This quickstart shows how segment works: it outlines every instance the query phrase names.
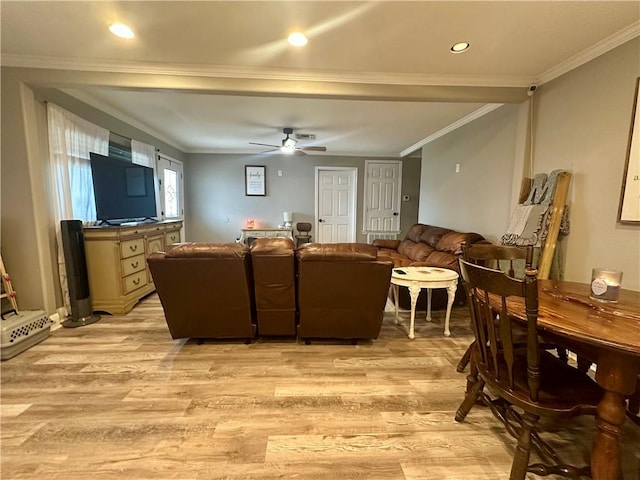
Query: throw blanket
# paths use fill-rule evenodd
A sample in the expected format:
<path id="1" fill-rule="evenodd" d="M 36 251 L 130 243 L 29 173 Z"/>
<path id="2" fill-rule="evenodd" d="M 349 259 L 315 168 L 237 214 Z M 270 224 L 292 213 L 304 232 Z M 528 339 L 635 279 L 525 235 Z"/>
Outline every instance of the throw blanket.
<path id="1" fill-rule="evenodd" d="M 507 231 L 501 238 L 501 243 L 506 245 L 527 246 L 531 245 L 540 247 L 544 239 L 542 233 L 546 233 L 549 219 L 548 213 L 549 209 L 549 205 L 518 205 L 513 211 Z"/>

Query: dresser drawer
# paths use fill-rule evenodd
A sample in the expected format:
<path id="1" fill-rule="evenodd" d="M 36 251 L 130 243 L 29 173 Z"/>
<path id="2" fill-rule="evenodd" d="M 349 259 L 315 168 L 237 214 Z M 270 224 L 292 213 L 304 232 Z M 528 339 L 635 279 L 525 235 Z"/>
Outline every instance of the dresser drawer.
<path id="1" fill-rule="evenodd" d="M 128 258 L 140 254 L 144 254 L 144 240 L 141 238 L 138 239 L 128 240 L 120 242 L 120 252 L 121 258 Z"/>
<path id="2" fill-rule="evenodd" d="M 142 271 L 127 276 L 123 278 L 124 286 L 124 293 L 125 295 L 147 284 L 147 275 L 146 271 Z"/>
<path id="3" fill-rule="evenodd" d="M 174 243 L 178 243 L 181 241 L 180 236 L 180 232 L 178 231 L 173 231 L 175 232 L 166 233 L 165 236 L 165 246 L 170 245 Z"/>
<path id="4" fill-rule="evenodd" d="M 156 252 L 162 251 L 164 247 L 163 244 L 163 238 L 162 234 L 157 236 L 147 238 L 147 246 L 146 255 Z"/>
<path id="5" fill-rule="evenodd" d="M 125 277 L 136 272 L 140 271 L 145 269 L 145 254 L 141 254 L 125 259 L 121 260 L 122 276 Z"/>

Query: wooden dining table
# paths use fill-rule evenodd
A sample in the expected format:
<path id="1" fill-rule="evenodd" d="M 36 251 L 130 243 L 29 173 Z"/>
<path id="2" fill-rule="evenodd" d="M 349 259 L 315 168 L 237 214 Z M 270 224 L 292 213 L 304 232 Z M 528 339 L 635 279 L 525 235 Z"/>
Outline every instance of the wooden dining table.
<path id="1" fill-rule="evenodd" d="M 590 284 L 549 280 L 538 280 L 539 300 L 538 325 L 540 335 L 553 337 L 553 341 L 575 352 L 585 351 L 590 362 L 596 364 L 595 380 L 604 389 L 604 395 L 597 409 L 597 430 L 591 453 L 592 480 L 622 480 L 621 453 L 620 445 L 622 428 L 626 417 L 626 398 L 635 392 L 640 372 L 640 291 L 620 290 L 618 303 L 603 303 L 590 298 Z M 526 319 L 523 300 L 509 300 L 508 312 L 518 318 Z"/>

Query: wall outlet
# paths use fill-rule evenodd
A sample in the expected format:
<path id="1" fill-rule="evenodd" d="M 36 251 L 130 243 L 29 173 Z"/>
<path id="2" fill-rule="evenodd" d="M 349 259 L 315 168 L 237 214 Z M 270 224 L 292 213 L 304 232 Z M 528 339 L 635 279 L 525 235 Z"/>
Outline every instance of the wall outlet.
<path id="1" fill-rule="evenodd" d="M 278 177 L 282 177 L 283 175 L 283 174 L 282 170 L 278 170 L 277 173 Z"/>
<path id="2" fill-rule="evenodd" d="M 456 163 L 455 168 L 455 172 L 458 173 L 460 172 L 460 163 Z"/>

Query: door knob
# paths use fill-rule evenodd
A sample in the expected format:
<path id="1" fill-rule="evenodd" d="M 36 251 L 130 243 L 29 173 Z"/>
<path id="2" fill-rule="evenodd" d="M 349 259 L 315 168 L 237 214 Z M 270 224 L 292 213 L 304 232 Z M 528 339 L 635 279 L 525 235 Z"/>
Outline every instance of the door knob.
<path id="1" fill-rule="evenodd" d="M 324 220 L 322 219 L 317 220 L 320 222 L 324 222 Z"/>
<path id="2" fill-rule="evenodd" d="M 398 216 L 400 214 L 397 212 L 393 212 L 394 217 L 395 216 Z"/>

